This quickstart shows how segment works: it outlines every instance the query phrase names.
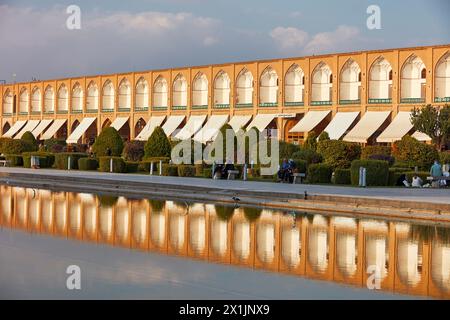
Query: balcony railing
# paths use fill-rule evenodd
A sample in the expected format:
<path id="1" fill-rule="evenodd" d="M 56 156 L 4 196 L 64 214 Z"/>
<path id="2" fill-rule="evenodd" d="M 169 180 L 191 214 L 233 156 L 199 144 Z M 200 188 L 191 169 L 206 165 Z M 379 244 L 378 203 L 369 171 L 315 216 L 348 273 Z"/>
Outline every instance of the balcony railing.
<path id="1" fill-rule="evenodd" d="M 157 111 L 163 111 L 167 110 L 167 106 L 154 106 L 153 105 L 152 110 Z"/>
<path id="2" fill-rule="evenodd" d="M 19 115 L 28 115 L 28 112 L 24 111 L 26 112 L 22 111 L 21 111 L 20 110 Z"/>
<path id="3" fill-rule="evenodd" d="M 332 105 L 332 101 L 311 101 L 311 106 L 325 106 Z"/>
<path id="4" fill-rule="evenodd" d="M 53 114 L 56 112 L 53 110 L 48 110 L 43 112 L 45 113 L 43 114 Z"/>
<path id="5" fill-rule="evenodd" d="M 40 115 L 41 113 L 41 111 L 31 111 L 31 113 L 29 114 L 34 115 Z"/>
<path id="6" fill-rule="evenodd" d="M 12 116 L 12 113 L 9 113 L 5 112 L 1 115 L 6 116 Z"/>
<path id="7" fill-rule="evenodd" d="M 150 108 L 146 107 L 137 107 L 137 105 L 134 109 L 135 112 L 149 111 L 147 110 Z"/>
<path id="8" fill-rule="evenodd" d="M 191 108 L 191 109 L 196 110 L 203 109 L 207 109 L 208 107 L 208 105 L 193 105 Z"/>
<path id="9" fill-rule="evenodd" d="M 368 103 L 371 104 L 390 104 L 392 103 L 392 99 L 391 98 L 388 98 L 384 99 L 368 99 Z"/>
<path id="10" fill-rule="evenodd" d="M 123 107 L 119 107 L 118 110 L 118 112 L 129 112 L 132 110 L 129 108 Z"/>
<path id="11" fill-rule="evenodd" d="M 172 106 L 172 110 L 186 110 L 187 108 L 187 106 Z"/>
<path id="12" fill-rule="evenodd" d="M 238 103 L 234 106 L 237 108 L 251 108 L 253 107 L 253 103 Z"/>
<path id="13" fill-rule="evenodd" d="M 360 99 L 356 99 L 354 100 L 339 100 L 339 104 L 341 105 L 345 105 L 360 104 L 361 102 L 361 100 Z"/>
<path id="14" fill-rule="evenodd" d="M 111 108 L 110 110 L 110 108 L 106 109 L 107 108 L 102 108 L 102 110 L 101 111 L 106 113 L 110 113 L 114 112 L 114 109 Z"/>
<path id="15" fill-rule="evenodd" d="M 287 106 L 304 106 L 304 102 L 300 101 L 298 102 L 285 102 L 284 105 Z"/>
<path id="16" fill-rule="evenodd" d="M 450 97 L 445 97 L 441 98 L 437 97 L 434 99 L 434 102 L 438 102 L 436 103 L 443 102 L 450 102 Z"/>
<path id="17" fill-rule="evenodd" d="M 74 114 L 80 114 L 84 111 L 80 110 L 71 110 L 71 113 Z"/>
<path id="18" fill-rule="evenodd" d="M 86 109 L 86 113 L 98 113 L 98 109 Z"/>
<path id="19" fill-rule="evenodd" d="M 413 103 L 423 103 L 425 102 L 425 98 L 402 98 L 400 101 L 400 103 L 410 104 Z"/>
<path id="20" fill-rule="evenodd" d="M 58 109 L 57 114 L 67 114 L 68 112 L 68 110 L 59 110 Z"/>
<path id="21" fill-rule="evenodd" d="M 277 107 L 278 105 L 278 103 L 276 102 L 270 102 L 268 103 L 259 103 L 259 107 Z"/>
<path id="22" fill-rule="evenodd" d="M 215 104 L 214 107 L 216 109 L 228 109 L 230 106 L 230 104 Z"/>

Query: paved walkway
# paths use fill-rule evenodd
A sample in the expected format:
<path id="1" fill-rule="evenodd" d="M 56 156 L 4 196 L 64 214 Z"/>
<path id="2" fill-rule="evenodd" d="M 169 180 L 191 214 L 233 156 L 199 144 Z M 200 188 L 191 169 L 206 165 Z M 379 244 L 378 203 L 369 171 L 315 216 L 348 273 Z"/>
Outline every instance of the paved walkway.
<path id="1" fill-rule="evenodd" d="M 437 189 L 425 188 L 421 189 L 407 188 L 390 188 L 382 187 L 362 188 L 328 185 L 288 184 L 265 182 L 245 181 L 237 180 L 233 181 L 198 178 L 190 178 L 153 176 L 141 174 L 124 174 L 104 173 L 88 171 L 71 171 L 48 169 L 41 169 L 37 170 L 31 169 L 6 167 L 0 167 L 0 173 L 6 173 L 10 174 L 19 173 L 33 173 L 38 180 L 39 175 L 64 177 L 91 178 L 98 177 L 98 178 L 116 181 L 145 182 L 181 186 L 186 186 L 187 190 L 190 186 L 205 188 L 218 188 L 226 190 L 268 192 L 266 193 L 277 192 L 295 194 L 303 194 L 305 190 L 310 194 L 319 195 L 329 195 L 358 197 L 407 201 L 429 202 L 434 203 L 450 204 L 450 189 Z"/>

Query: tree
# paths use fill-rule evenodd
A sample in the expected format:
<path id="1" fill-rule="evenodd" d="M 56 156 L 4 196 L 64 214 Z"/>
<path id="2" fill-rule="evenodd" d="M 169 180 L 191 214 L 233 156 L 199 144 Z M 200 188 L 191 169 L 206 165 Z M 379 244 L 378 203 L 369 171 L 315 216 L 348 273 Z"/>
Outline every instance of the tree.
<path id="1" fill-rule="evenodd" d="M 343 141 L 339 140 L 323 140 L 318 143 L 317 148 L 317 152 L 322 155 L 325 164 L 330 165 L 333 169 L 338 168 L 349 168 L 353 160 L 360 158 L 361 151 L 361 147 L 357 144 Z"/>
<path id="2" fill-rule="evenodd" d="M 93 152 L 97 157 L 106 156 L 121 156 L 123 148 L 123 141 L 120 135 L 116 129 L 112 127 L 108 127 L 102 130 L 102 131 L 95 141 L 92 147 Z M 110 150 L 110 154 L 108 154 L 108 149 Z"/>
<path id="3" fill-rule="evenodd" d="M 438 150 L 442 149 L 450 139 L 450 106 L 446 105 L 439 110 L 431 105 L 430 104 L 420 109 L 416 109 L 412 110 L 411 118 L 411 122 L 413 125 L 415 130 L 422 132 L 428 135 L 432 140 Z"/>
<path id="4" fill-rule="evenodd" d="M 306 140 L 304 144 L 304 146 L 306 149 L 310 149 L 315 151 L 317 148 L 317 138 L 318 138 L 317 134 L 313 131 L 310 131 L 308 135 Z"/>
<path id="5" fill-rule="evenodd" d="M 318 140 L 319 141 L 330 140 L 330 138 L 328 132 L 324 131 L 319 135 Z"/>
<path id="6" fill-rule="evenodd" d="M 145 145 L 144 150 L 144 158 L 166 157 L 169 158 L 171 157 L 171 144 L 167 136 L 162 128 L 158 126 L 154 130 L 152 134 L 148 139 Z"/>
<path id="7" fill-rule="evenodd" d="M 133 140 L 131 141 L 127 141 L 125 144 L 122 155 L 126 161 L 141 161 L 144 155 L 144 141 Z"/>
<path id="8" fill-rule="evenodd" d="M 31 152 L 32 151 L 37 151 L 38 149 L 38 144 L 36 139 L 33 134 L 29 131 L 27 131 L 22 135 L 21 140 L 25 142 L 27 144 L 29 144 Z"/>
<path id="9" fill-rule="evenodd" d="M 396 141 L 393 146 L 393 154 L 396 160 L 397 161 L 405 163 L 412 167 L 417 166 L 423 169 L 428 169 L 432 165 L 433 161 L 439 158 L 439 154 L 436 149 L 431 146 L 419 141 L 412 137 L 406 134 L 400 141 Z"/>

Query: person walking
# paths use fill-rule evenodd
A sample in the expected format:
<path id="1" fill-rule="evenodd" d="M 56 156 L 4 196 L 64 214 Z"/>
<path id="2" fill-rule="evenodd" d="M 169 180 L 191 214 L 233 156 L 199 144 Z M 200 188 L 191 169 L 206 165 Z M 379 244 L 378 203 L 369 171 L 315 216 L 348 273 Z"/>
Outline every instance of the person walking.
<path id="1" fill-rule="evenodd" d="M 439 179 L 435 179 L 438 177 L 441 177 L 442 175 L 442 168 L 438 161 L 436 160 L 435 160 L 433 165 L 432 165 L 430 170 L 430 174 L 433 178 L 432 185 L 432 187 L 439 187 L 440 182 Z"/>

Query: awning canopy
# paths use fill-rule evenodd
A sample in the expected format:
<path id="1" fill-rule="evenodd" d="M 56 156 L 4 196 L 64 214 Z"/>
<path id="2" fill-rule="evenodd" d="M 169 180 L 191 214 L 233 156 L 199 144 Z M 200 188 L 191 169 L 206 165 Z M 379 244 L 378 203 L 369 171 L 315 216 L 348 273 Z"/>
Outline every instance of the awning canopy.
<path id="1" fill-rule="evenodd" d="M 358 116 L 360 112 L 337 112 L 335 116 L 324 130 L 324 131 L 328 133 L 329 137 L 333 140 L 337 140 L 341 138 L 349 128 Z"/>
<path id="2" fill-rule="evenodd" d="M 160 126 L 166 117 L 167 116 L 155 116 L 151 117 L 146 125 L 139 134 L 136 138 L 136 140 L 145 141 L 149 140 L 148 139 L 151 135 L 156 127 Z"/>
<path id="3" fill-rule="evenodd" d="M 96 119 L 95 117 L 90 117 L 92 118 L 84 118 L 82 121 L 67 139 L 66 142 L 69 143 L 77 143 L 80 138 L 86 131 Z"/>
<path id="4" fill-rule="evenodd" d="M 4 137 L 12 138 L 14 135 L 15 134 L 24 126 L 27 121 L 25 120 L 20 120 L 16 122 L 13 125 L 3 136 Z"/>
<path id="5" fill-rule="evenodd" d="M 236 115 L 232 117 L 228 124 L 232 127 L 235 132 L 239 131 L 242 128 L 244 130 L 247 123 L 251 120 L 252 116 L 250 115 Z"/>
<path id="6" fill-rule="evenodd" d="M 206 118 L 206 115 L 194 115 L 189 118 L 186 124 L 175 137 L 177 139 L 182 140 L 186 140 L 191 138 L 202 126 Z"/>
<path id="7" fill-rule="evenodd" d="M 32 133 L 36 139 L 47 127 L 48 127 L 53 120 L 51 119 L 45 119 L 41 121 L 40 122 L 32 132 Z"/>
<path id="8" fill-rule="evenodd" d="M 389 125 L 380 135 L 376 140 L 377 142 L 382 143 L 392 143 L 396 141 L 401 140 L 403 136 L 407 134 L 413 127 L 410 120 L 411 112 L 399 112 L 394 119 Z"/>
<path id="9" fill-rule="evenodd" d="M 386 120 L 390 116 L 390 111 L 367 111 L 361 119 L 355 126 L 343 139 L 345 141 L 363 143 L 367 143 L 367 141 L 381 126 Z"/>
<path id="10" fill-rule="evenodd" d="M 162 128 L 167 136 L 169 137 L 180 125 L 180 124 L 184 121 L 185 117 L 184 115 L 180 115 L 176 116 L 169 116 Z"/>
<path id="11" fill-rule="evenodd" d="M 51 125 L 44 133 L 41 138 L 42 139 L 44 140 L 52 138 L 61 127 L 65 124 L 67 120 L 65 119 L 56 119 Z"/>
<path id="12" fill-rule="evenodd" d="M 200 142 L 205 143 L 211 140 L 214 140 L 218 133 L 221 127 L 226 123 L 228 119 L 228 115 L 211 115 L 211 116 L 201 130 L 195 135 L 193 139 Z"/>
<path id="13" fill-rule="evenodd" d="M 118 117 L 112 122 L 111 127 L 112 127 L 116 129 L 118 131 L 124 126 L 127 121 L 128 121 L 129 117 Z"/>
<path id="14" fill-rule="evenodd" d="M 41 120 L 29 120 L 21 130 L 14 138 L 15 139 L 19 139 L 26 133 L 24 132 L 30 131 L 30 132 L 34 130 L 38 125 L 40 121 Z"/>
<path id="15" fill-rule="evenodd" d="M 412 138 L 413 137 L 418 140 L 421 141 L 427 142 L 425 141 L 430 141 L 432 140 L 431 137 L 430 138 L 427 134 L 417 131 L 416 131 L 412 134 Z"/>
<path id="16" fill-rule="evenodd" d="M 261 132 L 267 128 L 267 127 L 277 115 L 275 114 L 257 114 L 250 123 L 247 127 L 247 131 L 255 127 Z"/>
<path id="17" fill-rule="evenodd" d="M 311 111 L 307 112 L 303 118 L 292 128 L 288 131 L 291 132 L 309 132 L 313 130 L 320 122 L 326 118 L 331 111 L 329 110 L 327 111 Z"/>

